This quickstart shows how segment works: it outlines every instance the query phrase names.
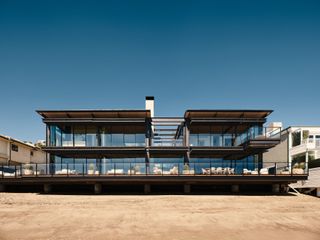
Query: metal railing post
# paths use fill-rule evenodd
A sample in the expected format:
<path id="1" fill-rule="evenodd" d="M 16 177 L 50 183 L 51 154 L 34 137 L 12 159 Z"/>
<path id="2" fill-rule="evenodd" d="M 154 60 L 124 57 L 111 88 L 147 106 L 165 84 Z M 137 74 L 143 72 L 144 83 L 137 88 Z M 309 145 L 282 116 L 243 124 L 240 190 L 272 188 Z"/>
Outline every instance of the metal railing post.
<path id="1" fill-rule="evenodd" d="M 22 162 L 20 165 L 20 175 L 22 178 L 23 175 L 23 171 L 22 173 L 23 168 L 22 167 Z"/>
<path id="2" fill-rule="evenodd" d="M 36 177 L 38 177 L 38 167 L 37 166 L 38 164 L 36 162 Z"/>
<path id="3" fill-rule="evenodd" d="M 17 178 L 17 173 L 16 170 L 17 172 L 16 166 L 15 164 L 15 178 Z"/>
<path id="4" fill-rule="evenodd" d="M 69 164 L 67 162 L 67 177 L 69 177 Z"/>
<path id="5" fill-rule="evenodd" d="M 275 161 L 275 175 L 277 175 L 277 163 Z"/>
<path id="6" fill-rule="evenodd" d="M 84 164 L 85 163 L 82 163 L 82 175 L 83 177 L 85 173 Z"/>
<path id="7" fill-rule="evenodd" d="M 4 165 L 2 163 L 2 178 L 4 178 Z"/>

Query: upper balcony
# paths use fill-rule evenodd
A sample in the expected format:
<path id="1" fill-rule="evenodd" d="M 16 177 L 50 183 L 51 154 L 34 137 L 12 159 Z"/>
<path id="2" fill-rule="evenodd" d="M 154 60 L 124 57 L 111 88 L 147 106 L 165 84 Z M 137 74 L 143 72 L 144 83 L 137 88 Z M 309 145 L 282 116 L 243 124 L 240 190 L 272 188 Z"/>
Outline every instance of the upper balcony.
<path id="1" fill-rule="evenodd" d="M 320 139 L 308 138 L 301 141 L 301 144 L 294 146 L 290 149 L 290 153 L 291 155 L 295 155 L 306 152 L 306 151 L 313 150 L 320 151 Z"/>

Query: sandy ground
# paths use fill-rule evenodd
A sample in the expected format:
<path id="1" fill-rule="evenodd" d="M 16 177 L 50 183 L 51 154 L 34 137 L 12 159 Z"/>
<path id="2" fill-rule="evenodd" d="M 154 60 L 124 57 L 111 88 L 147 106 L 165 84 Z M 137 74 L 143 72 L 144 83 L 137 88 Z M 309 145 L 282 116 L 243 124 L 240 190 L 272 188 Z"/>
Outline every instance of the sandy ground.
<path id="1" fill-rule="evenodd" d="M 45 195 L 29 193 L 0 193 L 0 239 L 151 239 L 252 239 L 267 239 L 271 240 L 280 239 L 301 239 L 305 240 L 320 239 L 320 199 L 304 195 L 296 196 L 260 196 L 174 195 L 151 195 L 147 196 L 139 195 L 104 195 L 100 196 L 88 195 Z"/>

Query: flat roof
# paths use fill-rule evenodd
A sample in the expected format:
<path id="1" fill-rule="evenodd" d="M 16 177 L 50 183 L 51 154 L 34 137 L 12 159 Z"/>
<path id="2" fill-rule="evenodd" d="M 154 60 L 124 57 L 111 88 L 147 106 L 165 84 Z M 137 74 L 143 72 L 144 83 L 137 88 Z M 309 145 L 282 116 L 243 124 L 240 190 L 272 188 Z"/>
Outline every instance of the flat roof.
<path id="1" fill-rule="evenodd" d="M 232 118 L 255 118 L 253 119 L 261 118 L 265 118 L 273 112 L 273 110 L 228 110 L 224 109 L 220 110 L 214 109 L 216 110 L 205 109 L 203 110 L 186 110 L 185 115 L 184 113 L 184 118 L 202 118 L 206 119 L 223 118 L 227 118 L 225 119 Z"/>
<path id="2" fill-rule="evenodd" d="M 109 109 L 100 109 L 96 110 L 37 110 L 35 111 L 45 119 L 48 118 L 147 118 L 151 117 L 151 115 L 150 110 L 121 110 L 123 109 L 118 110 L 114 109 L 115 110 Z"/>

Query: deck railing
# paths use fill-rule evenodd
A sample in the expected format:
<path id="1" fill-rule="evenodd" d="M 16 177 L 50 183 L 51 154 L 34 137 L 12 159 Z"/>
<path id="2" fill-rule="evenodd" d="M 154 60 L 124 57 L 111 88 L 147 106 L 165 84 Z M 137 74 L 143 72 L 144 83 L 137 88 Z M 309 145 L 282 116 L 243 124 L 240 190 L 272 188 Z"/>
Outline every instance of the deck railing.
<path id="1" fill-rule="evenodd" d="M 297 175 L 308 175 L 308 169 L 306 165 L 304 168 L 294 168 L 286 162 L 280 162 L 257 164 L 250 164 L 250 165 L 235 161 L 231 164 L 227 164 L 223 162 L 211 161 L 213 162 L 191 162 L 187 164 L 182 162 L 166 163 L 130 163 L 126 162 L 118 163 L 106 163 L 96 164 L 88 163 L 76 164 L 72 163 L 60 164 L 31 164 L 9 165 L 0 165 L 0 178 L 13 177 L 13 178 L 28 177 L 50 177 L 66 176 L 70 177 L 75 176 L 140 176 L 211 176 L 231 176 L 235 175 L 256 176 L 265 176 L 270 175 L 274 176 Z"/>

